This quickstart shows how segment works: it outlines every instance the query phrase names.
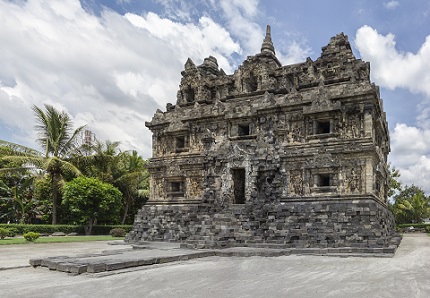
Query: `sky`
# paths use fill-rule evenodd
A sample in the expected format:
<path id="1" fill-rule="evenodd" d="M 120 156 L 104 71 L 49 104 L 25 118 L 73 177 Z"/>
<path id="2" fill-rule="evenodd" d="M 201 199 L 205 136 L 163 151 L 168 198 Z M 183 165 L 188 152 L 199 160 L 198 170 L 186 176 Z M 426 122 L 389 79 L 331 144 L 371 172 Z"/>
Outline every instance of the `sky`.
<path id="1" fill-rule="evenodd" d="M 39 149 L 36 139 L 35 122 L 32 106 L 51 105 L 68 113 L 76 126 L 85 125 L 101 140 L 120 141 L 122 150 L 136 150 L 145 158 L 151 157 L 151 133 L 145 126 L 157 109 L 165 110 L 166 103 L 175 103 L 182 72 L 188 56 L 199 66 L 208 55 L 216 57 L 220 66 L 229 75 L 249 56 L 259 53 L 266 26 L 271 25 L 272 38 L 278 59 L 284 65 L 306 61 L 307 56 L 315 60 L 321 55 L 321 47 L 327 45 L 331 37 L 343 31 L 348 36 L 355 56 L 371 63 L 371 80 L 379 87 L 390 129 L 391 149 L 389 162 L 400 171 L 402 184 L 421 186 L 430 195 L 430 138 L 430 0 L 326 0 L 188 0 L 80 0 L 0 0 L 0 139 Z"/>

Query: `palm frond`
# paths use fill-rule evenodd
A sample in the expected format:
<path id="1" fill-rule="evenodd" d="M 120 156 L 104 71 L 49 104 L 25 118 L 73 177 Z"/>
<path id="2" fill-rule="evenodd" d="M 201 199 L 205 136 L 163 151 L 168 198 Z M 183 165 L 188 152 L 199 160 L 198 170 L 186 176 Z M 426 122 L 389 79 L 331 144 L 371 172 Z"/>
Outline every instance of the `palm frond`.
<path id="1" fill-rule="evenodd" d="M 10 142 L 4 140 L 0 140 L 0 148 L 2 155 L 13 155 L 22 156 L 29 155 L 42 156 L 42 153 L 34 149 L 25 146 Z"/>

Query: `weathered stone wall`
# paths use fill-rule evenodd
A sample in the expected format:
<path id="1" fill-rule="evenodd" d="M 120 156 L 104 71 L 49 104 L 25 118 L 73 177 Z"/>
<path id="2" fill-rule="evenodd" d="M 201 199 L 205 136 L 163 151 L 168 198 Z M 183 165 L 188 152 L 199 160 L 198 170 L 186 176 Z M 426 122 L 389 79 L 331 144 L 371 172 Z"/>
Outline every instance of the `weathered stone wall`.
<path id="1" fill-rule="evenodd" d="M 127 237 L 127 241 L 133 242 L 146 241 L 168 241 L 185 242 L 199 248 L 234 246 L 258 246 L 298 248 L 318 247 L 322 248 L 333 247 L 352 247 L 365 248 L 388 247 L 395 233 L 393 216 L 386 208 L 377 201 L 369 199 L 355 200 L 331 198 L 323 201 L 295 202 L 284 202 L 260 206 L 252 205 L 233 205 L 219 212 L 210 212 L 202 206 L 194 205 L 181 206 L 161 205 L 146 206 L 137 215 L 134 229 Z"/>

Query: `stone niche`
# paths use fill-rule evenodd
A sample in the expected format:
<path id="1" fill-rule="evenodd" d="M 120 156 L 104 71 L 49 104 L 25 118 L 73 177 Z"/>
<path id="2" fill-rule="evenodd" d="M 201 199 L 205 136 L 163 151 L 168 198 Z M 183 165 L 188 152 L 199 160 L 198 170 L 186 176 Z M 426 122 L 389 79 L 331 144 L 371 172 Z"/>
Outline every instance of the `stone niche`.
<path id="1" fill-rule="evenodd" d="M 136 215 L 133 229 L 125 239 L 129 242 L 154 240 L 183 242 L 200 247 L 213 247 L 265 245 L 299 248 L 328 248 L 332 247 L 381 248 L 398 245 L 393 217 L 387 208 L 387 156 L 390 150 L 388 128 L 378 87 L 370 82 L 370 64 L 354 57 L 348 38 L 342 33 L 331 38 L 316 61 L 309 59 L 302 63 L 284 66 L 277 60 L 268 25 L 260 53 L 248 57 L 231 76 L 224 73 L 213 56 L 204 59 L 203 64 L 196 66 L 190 58 L 186 61 L 175 105 L 168 104 L 165 112 L 157 110 L 151 121 L 145 124 L 153 133 L 153 157 L 150 161 L 150 200 Z"/>

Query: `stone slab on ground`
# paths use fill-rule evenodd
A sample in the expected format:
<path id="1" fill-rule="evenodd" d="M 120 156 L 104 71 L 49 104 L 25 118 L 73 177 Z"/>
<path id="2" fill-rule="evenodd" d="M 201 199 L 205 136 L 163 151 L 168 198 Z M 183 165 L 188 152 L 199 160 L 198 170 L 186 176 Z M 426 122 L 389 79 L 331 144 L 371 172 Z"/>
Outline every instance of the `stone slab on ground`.
<path id="1" fill-rule="evenodd" d="M 46 267 L 51 270 L 55 270 L 70 273 L 75 273 L 79 270 L 79 273 L 97 273 L 107 271 L 118 270 L 133 267 L 167 263 L 211 256 L 216 254 L 212 251 L 187 250 L 183 249 L 152 249 L 150 250 L 124 250 L 119 253 L 118 252 L 101 254 L 87 255 L 72 257 L 63 256 L 59 257 L 50 257 L 42 259 L 30 259 L 30 265 L 34 267 Z"/>
<path id="2" fill-rule="evenodd" d="M 30 265 L 34 267 L 45 267 L 51 270 L 55 270 L 74 274 L 89 273 L 98 273 L 108 271 L 122 270 L 128 268 L 143 266 L 147 266 L 182 261 L 213 256 L 226 257 L 272 257 L 287 256 L 292 254 L 301 255 L 321 255 L 347 257 L 393 257 L 396 246 L 384 249 L 368 248 L 326 248 L 322 249 L 314 248 L 290 248 L 286 249 L 257 247 L 231 247 L 223 249 L 211 249 L 213 250 L 183 248 L 184 246 L 178 243 L 162 242 L 145 242 L 138 245 L 132 245 L 133 249 L 111 250 L 94 254 L 83 254 L 75 256 L 56 256 L 44 258 L 34 258 L 29 261 Z"/>

